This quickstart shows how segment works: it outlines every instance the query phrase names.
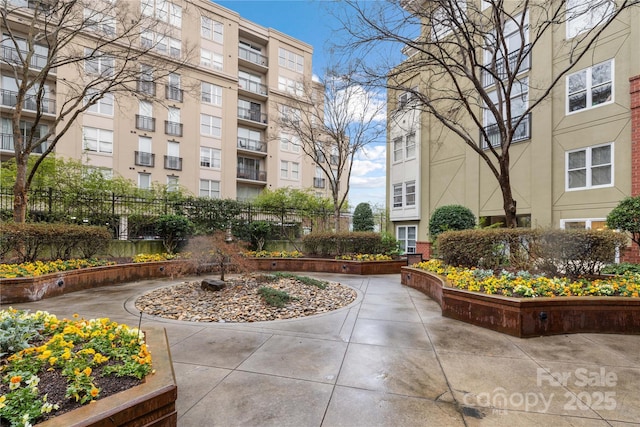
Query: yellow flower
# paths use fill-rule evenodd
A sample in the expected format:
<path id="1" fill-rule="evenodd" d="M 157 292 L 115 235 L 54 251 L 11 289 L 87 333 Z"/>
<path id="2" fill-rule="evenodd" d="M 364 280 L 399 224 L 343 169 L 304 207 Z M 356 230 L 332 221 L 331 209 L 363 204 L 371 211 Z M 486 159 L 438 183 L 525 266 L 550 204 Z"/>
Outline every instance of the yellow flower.
<path id="1" fill-rule="evenodd" d="M 0 409 L 4 408 L 6 406 L 4 402 L 6 401 L 6 395 L 2 395 L 1 397 L 0 395 Z"/>
<path id="2" fill-rule="evenodd" d="M 91 367 L 86 367 L 83 371 L 83 372 L 86 376 L 90 376 L 92 372 L 92 371 Z"/>
<path id="3" fill-rule="evenodd" d="M 100 390 L 94 387 L 93 386 L 90 392 L 90 395 L 95 398 L 98 394 L 99 394 Z"/>

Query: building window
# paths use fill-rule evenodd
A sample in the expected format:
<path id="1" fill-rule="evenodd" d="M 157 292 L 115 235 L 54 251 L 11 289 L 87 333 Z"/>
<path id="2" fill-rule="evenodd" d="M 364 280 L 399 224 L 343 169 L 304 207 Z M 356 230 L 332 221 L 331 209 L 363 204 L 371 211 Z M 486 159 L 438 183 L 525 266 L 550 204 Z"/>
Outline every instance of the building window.
<path id="1" fill-rule="evenodd" d="M 566 38 L 570 39 L 584 32 L 588 31 L 605 22 L 615 11 L 615 2 L 612 0 L 605 1 L 601 0 L 567 0 L 566 5 L 566 11 L 567 15 L 566 24 Z"/>
<path id="2" fill-rule="evenodd" d="M 415 181 L 409 181 L 405 183 L 405 205 L 408 206 L 415 206 L 416 202 L 416 198 L 415 200 L 416 194 L 416 188 Z"/>
<path id="3" fill-rule="evenodd" d="M 102 97 L 97 100 L 94 104 L 88 107 L 86 111 L 94 113 L 101 114 L 109 116 L 113 116 L 114 108 L 114 95 L 110 93 L 105 93 Z M 88 94 L 85 98 L 85 104 L 90 103 L 93 98 L 99 95 L 97 91 L 93 90 L 88 90 Z"/>
<path id="4" fill-rule="evenodd" d="M 218 181 L 208 180 L 204 179 L 200 179 L 199 196 L 209 198 L 216 199 L 220 199 L 220 182 Z"/>
<path id="5" fill-rule="evenodd" d="M 295 162 L 291 162 L 291 179 L 296 180 L 300 179 L 299 178 L 299 163 Z"/>
<path id="6" fill-rule="evenodd" d="M 85 48 L 85 57 L 84 68 L 86 73 L 89 74 L 107 76 L 112 76 L 114 72 L 115 61 L 113 56 L 108 55 L 101 52 Z"/>
<path id="7" fill-rule="evenodd" d="M 286 161 L 281 161 L 280 172 L 281 179 L 282 178 L 288 178 L 288 162 Z"/>
<path id="8" fill-rule="evenodd" d="M 510 106 L 511 110 L 512 124 L 515 124 L 523 115 L 528 108 L 528 81 L 527 77 L 513 83 L 511 91 Z M 502 141 L 496 117 L 487 106 L 485 107 L 483 117 L 485 127 L 483 131 L 487 134 L 488 142 L 481 131 L 482 143 L 482 148 L 487 149 L 489 143 L 494 147 L 499 147 Z M 511 142 L 515 142 L 530 139 L 531 134 L 530 117 L 529 113 L 520 122 L 513 132 Z M 497 110 L 499 110 L 501 118 L 507 118 L 506 103 L 504 100 L 500 106 L 498 106 L 498 92 L 495 90 L 488 93 Z"/>
<path id="9" fill-rule="evenodd" d="M 401 184 L 394 184 L 393 187 L 393 207 L 395 208 L 402 207 L 403 201 L 403 185 Z"/>
<path id="10" fill-rule="evenodd" d="M 304 92 L 304 86 L 302 82 L 287 78 L 288 77 L 278 76 L 278 89 L 281 91 L 286 92 L 292 95 L 298 96 L 302 96 Z"/>
<path id="11" fill-rule="evenodd" d="M 207 147 L 200 147 L 200 167 L 220 169 L 221 165 L 221 150 Z"/>
<path id="12" fill-rule="evenodd" d="M 200 62 L 202 66 L 219 70 L 223 70 L 223 57 L 222 55 L 205 49 L 201 49 L 201 58 Z"/>
<path id="13" fill-rule="evenodd" d="M 106 15 L 103 13 L 87 8 L 84 8 L 84 17 L 86 25 L 85 30 L 88 30 L 92 32 L 96 32 L 108 35 L 114 35 L 116 26 L 114 17 Z"/>
<path id="14" fill-rule="evenodd" d="M 416 248 L 417 226 L 398 226 L 396 230 L 396 234 L 398 242 L 403 253 L 416 253 Z"/>
<path id="15" fill-rule="evenodd" d="M 568 113 L 578 111 L 613 102 L 613 86 L 614 62 L 613 59 L 576 72 L 576 73 L 567 76 L 567 107 Z"/>
<path id="16" fill-rule="evenodd" d="M 201 102 L 218 106 L 222 106 L 222 87 L 206 82 L 201 82 Z"/>
<path id="17" fill-rule="evenodd" d="M 613 185 L 613 143 L 602 145 L 571 151 L 566 153 L 566 165 L 567 177 L 566 175 L 567 190 L 579 190 L 604 187 L 609 187 Z"/>
<path id="18" fill-rule="evenodd" d="M 222 23 L 203 16 L 201 19 L 201 37 L 208 40 L 212 40 L 219 43 L 223 43 L 223 32 L 224 24 Z"/>
<path id="19" fill-rule="evenodd" d="M 582 230 L 587 229 L 602 230 L 607 228 L 606 223 L 606 219 L 602 218 L 595 219 L 564 219 L 560 220 L 560 228 L 568 230 Z"/>
<path id="20" fill-rule="evenodd" d="M 431 36 L 432 40 L 438 40 L 445 37 L 454 31 L 454 27 L 458 22 L 457 26 L 462 22 L 466 14 L 466 6 L 467 0 L 458 0 L 456 1 L 446 2 L 434 11 L 431 17 L 431 23 L 432 27 Z"/>
<path id="21" fill-rule="evenodd" d="M 403 160 L 403 142 L 402 137 L 398 137 L 393 140 L 393 160 L 394 162 L 398 162 Z"/>
<path id="22" fill-rule="evenodd" d="M 167 178 L 167 191 L 171 192 L 176 191 L 179 189 L 179 177 L 174 175 L 168 175 Z"/>
<path id="23" fill-rule="evenodd" d="M 171 25 L 177 27 L 177 28 L 181 28 L 182 20 L 182 8 L 179 6 L 175 4 L 171 3 L 170 6 L 170 14 L 169 21 Z"/>
<path id="24" fill-rule="evenodd" d="M 211 136 L 219 138 L 221 137 L 221 118 L 208 115 L 204 114 L 201 114 L 201 135 Z"/>
<path id="25" fill-rule="evenodd" d="M 300 55 L 283 48 L 279 48 L 279 65 L 302 74 L 304 70 L 304 57 Z"/>
<path id="26" fill-rule="evenodd" d="M 151 174 L 147 173 L 138 173 L 138 188 L 143 189 L 150 189 L 151 187 Z"/>
<path id="27" fill-rule="evenodd" d="M 84 126 L 83 129 L 84 150 L 100 153 L 106 153 L 111 154 L 113 151 L 113 131 Z"/>
<path id="28" fill-rule="evenodd" d="M 410 159 L 415 157 L 416 153 L 416 147 L 415 134 L 410 134 L 406 136 L 406 147 L 405 151 L 406 159 Z"/>
<path id="29" fill-rule="evenodd" d="M 179 6 L 164 0 L 141 0 L 141 11 L 144 16 L 153 16 L 157 19 L 164 22 L 169 22 L 172 26 L 181 27 L 182 13 L 182 8 Z"/>

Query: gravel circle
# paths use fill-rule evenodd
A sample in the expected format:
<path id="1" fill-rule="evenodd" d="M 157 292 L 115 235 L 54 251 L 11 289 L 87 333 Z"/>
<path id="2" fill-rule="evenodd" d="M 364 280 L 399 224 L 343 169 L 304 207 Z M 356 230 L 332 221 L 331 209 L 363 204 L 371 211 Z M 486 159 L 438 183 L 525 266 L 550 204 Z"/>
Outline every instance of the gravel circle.
<path id="1" fill-rule="evenodd" d="M 298 318 L 332 311 L 350 304 L 357 298 L 357 292 L 351 288 L 334 282 L 325 282 L 325 289 L 316 286 L 305 284 L 294 278 L 276 278 L 270 275 L 251 275 L 237 277 L 226 280 L 226 287 L 220 291 L 208 291 L 201 288 L 199 281 L 187 282 L 150 291 L 137 299 L 135 304 L 136 308 L 144 313 L 169 319 L 202 322 L 240 323 Z M 286 292 L 291 298 L 284 308 L 279 308 L 266 304 L 257 291 L 263 286 Z"/>

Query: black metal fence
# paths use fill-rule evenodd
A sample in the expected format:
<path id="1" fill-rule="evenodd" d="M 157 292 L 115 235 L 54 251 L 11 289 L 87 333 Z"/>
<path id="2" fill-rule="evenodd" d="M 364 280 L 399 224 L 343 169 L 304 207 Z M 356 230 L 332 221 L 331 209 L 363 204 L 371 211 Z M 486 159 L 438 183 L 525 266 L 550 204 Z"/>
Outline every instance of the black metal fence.
<path id="1" fill-rule="evenodd" d="M 151 198 L 117 194 L 109 192 L 100 193 L 88 192 L 62 192 L 51 189 L 34 189 L 29 192 L 27 222 L 59 222 L 92 225 L 99 225 L 108 227 L 115 239 L 127 240 L 140 239 L 156 239 L 155 222 L 158 216 L 168 214 L 184 215 L 192 221 L 198 233 L 206 233 L 218 230 L 227 230 L 230 226 L 235 235 L 248 240 L 250 231 L 249 226 L 253 221 L 265 221 L 271 224 L 272 238 L 288 239 L 299 237 L 303 234 L 312 231 L 323 231 L 331 229 L 334 223 L 333 212 L 328 210 L 310 211 L 287 208 L 268 209 L 237 201 L 189 197 L 185 198 L 181 197 Z M 0 218 L 5 221 L 13 218 L 13 194 L 11 188 L 0 188 Z"/>

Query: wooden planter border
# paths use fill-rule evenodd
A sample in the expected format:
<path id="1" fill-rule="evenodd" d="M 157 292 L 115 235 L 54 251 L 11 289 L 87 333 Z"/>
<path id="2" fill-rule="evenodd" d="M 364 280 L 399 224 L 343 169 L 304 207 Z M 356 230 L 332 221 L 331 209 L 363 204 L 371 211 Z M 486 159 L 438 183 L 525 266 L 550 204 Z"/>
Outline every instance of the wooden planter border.
<path id="1" fill-rule="evenodd" d="M 152 357 L 153 366 L 155 373 L 148 375 L 142 384 L 91 403 L 38 424 L 39 427 L 93 427 L 124 426 L 175 427 L 177 423 L 177 413 L 175 404 L 177 397 L 177 387 L 170 354 L 169 346 L 164 328 L 145 328 L 145 339 Z"/>
<path id="2" fill-rule="evenodd" d="M 403 266 L 408 265 L 405 259 L 386 261 L 360 261 L 344 260 L 309 258 L 254 258 L 252 261 L 258 271 L 292 271 L 315 272 L 338 273 L 360 275 L 391 274 L 398 274 Z"/>
<path id="3" fill-rule="evenodd" d="M 640 334 L 640 299 L 624 297 L 559 297 L 517 298 L 483 294 L 450 287 L 442 277 L 417 268 L 403 267 L 401 273 L 401 284 L 420 290 L 440 305 L 443 316 L 522 338 L 529 337 L 573 333 L 601 333 Z"/>

